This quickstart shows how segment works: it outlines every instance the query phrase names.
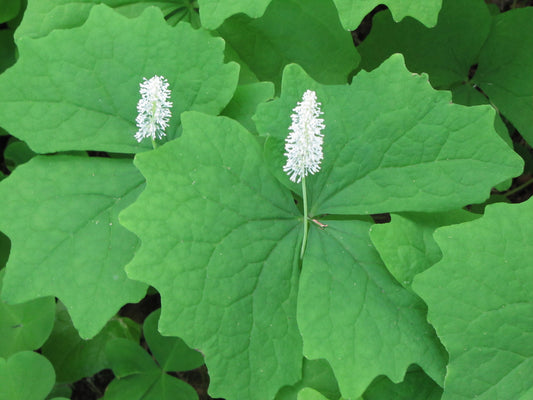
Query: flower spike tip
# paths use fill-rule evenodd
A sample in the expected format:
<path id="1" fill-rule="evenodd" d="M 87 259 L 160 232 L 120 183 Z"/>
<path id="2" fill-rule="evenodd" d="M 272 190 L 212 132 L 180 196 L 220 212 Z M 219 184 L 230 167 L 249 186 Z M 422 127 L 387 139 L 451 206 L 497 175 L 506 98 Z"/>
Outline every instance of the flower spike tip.
<path id="1" fill-rule="evenodd" d="M 292 110 L 295 112 L 291 115 L 292 123 L 289 129 L 289 134 L 286 140 L 285 148 L 286 152 L 287 162 L 283 169 L 289 176 L 291 181 L 298 183 L 309 174 L 314 174 L 320 170 L 320 163 L 323 158 L 323 153 L 322 149 L 323 141 L 323 135 L 321 132 L 325 127 L 324 120 L 318 117 L 323 113 L 320 109 L 321 103 L 317 102 L 317 97 L 315 92 L 311 90 L 307 90 L 303 95 L 302 101 Z"/>
<path id="2" fill-rule="evenodd" d="M 136 123 L 138 130 L 134 137 L 139 143 L 145 138 L 150 137 L 153 142 L 156 138 L 161 139 L 165 134 L 165 130 L 168 126 L 168 122 L 171 117 L 171 112 L 172 102 L 168 101 L 171 92 L 168 88 L 169 84 L 166 78 L 157 75 L 149 79 L 143 78 L 144 82 L 140 83 L 140 94 L 142 96 L 137 105 L 138 115 L 136 119 Z"/>

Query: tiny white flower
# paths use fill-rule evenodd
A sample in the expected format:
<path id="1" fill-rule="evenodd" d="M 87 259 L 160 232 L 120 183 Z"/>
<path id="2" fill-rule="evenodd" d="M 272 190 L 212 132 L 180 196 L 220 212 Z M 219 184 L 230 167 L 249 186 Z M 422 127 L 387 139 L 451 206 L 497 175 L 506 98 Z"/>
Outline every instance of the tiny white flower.
<path id="1" fill-rule="evenodd" d="M 320 109 L 321 103 L 316 102 L 317 98 L 315 91 L 307 90 L 303 95 L 302 101 L 293 109 L 294 113 L 291 116 L 292 124 L 289 128 L 289 134 L 286 140 L 285 148 L 286 152 L 287 162 L 283 169 L 290 177 L 291 181 L 299 183 L 305 177 L 309 174 L 314 174 L 320 170 L 320 163 L 323 158 L 322 146 L 323 144 L 323 135 L 320 130 L 325 129 L 324 120 L 318 117 L 323 113 Z"/>
<path id="2" fill-rule="evenodd" d="M 140 83 L 140 94 L 142 96 L 137 105 L 138 115 L 136 119 L 136 123 L 139 130 L 135 135 L 135 139 L 140 143 L 144 138 L 149 137 L 153 140 L 162 138 L 165 134 L 165 130 L 171 115 L 172 102 L 168 101 L 171 92 L 168 88 L 169 84 L 166 78 L 157 75 L 149 79 L 143 78 L 144 82 Z"/>

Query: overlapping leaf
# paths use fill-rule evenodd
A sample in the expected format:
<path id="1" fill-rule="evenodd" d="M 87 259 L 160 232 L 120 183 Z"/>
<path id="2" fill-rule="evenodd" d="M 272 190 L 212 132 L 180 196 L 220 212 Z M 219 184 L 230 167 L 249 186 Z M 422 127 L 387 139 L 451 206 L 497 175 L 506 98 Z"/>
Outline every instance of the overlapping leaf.
<path id="1" fill-rule="evenodd" d="M 118 212 L 133 202 L 144 186 L 144 179 L 128 159 L 112 159 L 66 156 L 40 156 L 19 167 L 5 180 L 0 184 L 0 196 L 4 203 L 0 211 L 0 229 L 8 235 L 12 243 L 12 247 L 3 284 L 2 297 L 9 302 L 22 302 L 49 295 L 59 297 L 66 306 L 80 335 L 85 338 L 94 336 L 124 303 L 138 301 L 144 294 L 146 285 L 128 279 L 123 269 L 125 264 L 131 259 L 138 244 L 138 238 L 119 225 L 117 218 Z"/>
<path id="2" fill-rule="evenodd" d="M 175 136 L 180 123 L 180 113 L 189 109 L 218 114 L 231 99 L 238 79 L 238 67 L 235 63 L 223 64 L 223 41 L 202 30 L 193 30 L 186 22 L 170 28 L 157 8 L 148 8 L 139 18 L 131 19 L 122 16 L 105 5 L 93 7 L 88 20 L 82 27 L 69 30 L 58 30 L 41 39 L 21 38 L 17 43 L 20 55 L 17 64 L 0 76 L 0 125 L 13 135 L 27 142 L 34 151 L 42 153 L 64 150 L 98 150 L 129 153 L 141 151 L 149 147 L 149 143 L 137 143 L 133 136 L 135 131 L 136 104 L 139 98 L 139 84 L 144 76 L 163 75 L 168 79 L 172 91 L 173 115 L 166 133 L 171 137 Z"/>
<path id="3" fill-rule="evenodd" d="M 393 22 L 388 12 L 379 13 L 374 19 L 372 32 L 359 48 L 362 55 L 361 67 L 368 70 L 375 67 L 395 51 L 405 54 L 407 65 L 412 71 L 428 73 L 432 84 L 439 88 L 454 89 L 454 101 L 480 102 L 479 87 L 503 115 L 512 122 L 529 143 L 533 143 L 533 81 L 529 78 L 533 73 L 533 54 L 530 50 L 533 46 L 533 36 L 529 25 L 533 17 L 533 8 L 517 9 L 491 17 L 486 5 L 482 0 L 444 0 L 442 9 L 437 26 L 429 30 L 416 21 L 406 20 L 397 24 Z"/>
<path id="4" fill-rule="evenodd" d="M 217 118 L 198 113 L 183 113 L 184 132 L 178 140 L 168 143 L 157 150 L 137 156 L 136 164 L 147 179 L 147 188 L 135 203 L 121 214 L 121 222 L 140 236 L 142 245 L 134 260 L 127 266 L 128 276 L 152 284 L 162 295 L 162 313 L 159 327 L 162 334 L 182 337 L 188 345 L 202 351 L 211 375 L 210 392 L 213 397 L 257 399 L 272 398 L 280 387 L 298 381 L 301 373 L 301 341 L 295 318 L 298 271 L 298 244 L 301 233 L 297 210 L 289 193 L 270 174 L 262 158 L 262 150 L 254 137 L 234 121 L 223 117 Z"/>
<path id="5" fill-rule="evenodd" d="M 533 245 L 531 239 L 533 235 L 533 199 L 520 204 L 497 204 L 486 207 L 485 216 L 473 222 L 437 229 L 435 238 L 443 253 L 442 261 L 415 278 L 413 287 L 429 306 L 428 317 L 450 354 L 450 361 L 447 370 L 443 400 L 473 399 L 488 400 L 525 400 L 531 398 L 533 389 L 530 377 L 533 376 L 533 283 Z"/>
<path id="6" fill-rule="evenodd" d="M 273 0 L 263 17 L 255 20 L 243 15 L 236 16 L 229 19 L 217 30 L 244 64 L 262 81 L 271 81 L 279 85 L 284 66 L 291 62 L 298 63 L 315 79 L 324 83 L 347 83 L 348 76 L 357 65 L 359 61 L 358 53 L 354 47 L 350 33 L 341 27 L 336 10 L 330 0 Z"/>
<path id="7" fill-rule="evenodd" d="M 467 107 L 450 104 L 450 93 L 433 90 L 424 76 L 413 75 L 406 70 L 401 55 L 394 55 L 371 73 L 361 72 L 354 79 L 351 85 L 327 86 L 316 83 L 296 65 L 286 67 L 280 99 L 260 105 L 255 118 L 259 134 L 269 135 L 269 156 L 273 172 L 294 191 L 300 191 L 282 172 L 285 136 L 290 122 L 291 111 L 307 89 L 315 90 L 322 105 L 326 127 L 324 131 L 324 159 L 320 173 L 308 179 L 311 215 L 328 214 L 367 214 L 398 211 L 434 211 L 456 209 L 471 203 L 481 203 L 489 196 L 491 187 L 506 179 L 521 173 L 523 162 L 500 138 L 494 130 L 494 112 L 489 106 Z"/>
<path id="8" fill-rule="evenodd" d="M 424 372 L 417 368 L 414 368 L 407 372 L 403 381 L 399 384 L 395 384 L 385 377 L 378 377 L 367 390 L 361 400 L 440 400 L 442 395 L 442 388 L 427 376 Z"/>
<path id="9" fill-rule="evenodd" d="M 392 12 L 396 21 L 402 20 L 406 16 L 411 16 L 417 19 L 427 26 L 433 26 L 436 24 L 442 0 L 411 1 L 406 0 L 333 0 L 338 10 L 340 18 L 345 29 L 350 30 L 356 29 L 365 16 L 377 6 L 384 3 Z"/>
<path id="10" fill-rule="evenodd" d="M 214 29 L 219 27 L 225 19 L 235 14 L 243 13 L 252 18 L 256 18 L 261 17 L 272 0 L 256 0 L 252 1 L 246 0 L 200 0 L 198 1 L 200 8 L 200 15 L 202 26 L 208 29 Z"/>
<path id="11" fill-rule="evenodd" d="M 442 253 L 433 238 L 433 233 L 438 227 L 460 223 L 472 220 L 480 216 L 463 210 L 456 210 L 451 212 L 433 213 L 407 213 L 391 216 L 391 222 L 387 224 L 378 224 L 372 227 L 370 235 L 373 243 L 390 273 L 395 277 L 397 281 L 405 287 L 410 288 L 414 276 L 424 271 L 441 259 Z"/>

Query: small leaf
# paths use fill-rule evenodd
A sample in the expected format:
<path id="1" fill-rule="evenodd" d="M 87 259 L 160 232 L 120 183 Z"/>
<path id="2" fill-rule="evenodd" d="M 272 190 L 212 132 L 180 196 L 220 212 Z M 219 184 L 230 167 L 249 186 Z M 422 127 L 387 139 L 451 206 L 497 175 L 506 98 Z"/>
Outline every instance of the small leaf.
<path id="1" fill-rule="evenodd" d="M 298 249 L 301 238 L 301 223 L 291 195 L 270 174 L 262 158 L 262 151 L 255 137 L 233 120 L 192 112 L 182 114 L 184 132 L 180 138 L 153 151 L 136 156 L 135 163 L 147 179 L 147 188 L 135 203 L 121 214 L 121 222 L 141 236 L 142 245 L 135 258 L 126 268 L 129 276 L 152 285 L 161 293 L 162 311 L 159 329 L 162 334 L 181 337 L 191 347 L 200 350 L 204 355 L 211 379 L 210 392 L 212 397 L 260 400 L 273 397 L 280 387 L 298 381 L 301 373 L 301 341 L 295 318 L 298 271 Z"/>
<path id="2" fill-rule="evenodd" d="M 58 303 L 56 309 L 56 320 L 52 333 L 42 349 L 42 353 L 53 363 L 57 376 L 57 382 L 73 382 L 96 373 L 101 370 L 110 367 L 110 362 L 105 353 L 106 344 L 116 338 L 124 338 L 138 343 L 140 336 L 140 330 L 139 325 L 127 318 L 117 317 L 111 319 L 95 337 L 89 340 L 82 339 L 74 327 L 66 309 L 62 303 Z"/>
<path id="3" fill-rule="evenodd" d="M 428 319 L 433 325 L 450 355 L 442 400 L 474 399 L 485 400 L 506 400 L 529 399 L 533 393 L 533 385 L 530 378 L 533 374 L 533 335 L 531 329 L 533 325 L 533 247 L 532 243 L 533 231 L 533 198 L 521 204 L 496 204 L 487 206 L 483 217 L 467 223 L 438 229 L 434 236 L 443 253 L 441 261 L 415 278 L 413 288 L 429 306 Z"/>
<path id="4" fill-rule="evenodd" d="M 39 156 L 19 167 L 0 184 L 0 196 L 3 200 L 3 205 L 0 209 L 0 227 L 11 239 L 12 247 L 3 284 L 2 298 L 9 303 L 23 302 L 45 296 L 57 296 L 65 304 L 81 336 L 87 338 L 94 336 L 125 303 L 139 301 L 145 293 L 146 285 L 128 279 L 123 269 L 125 264 L 131 259 L 138 245 L 138 238 L 119 225 L 117 217 L 119 211 L 134 201 L 144 186 L 144 180 L 130 160 L 122 160 L 105 158 L 64 156 Z"/>
<path id="5" fill-rule="evenodd" d="M 26 142 L 34 152 L 44 153 L 68 150 L 97 150 L 130 153 L 146 150 L 152 146 L 148 141 L 138 144 L 134 137 L 135 131 L 136 105 L 139 98 L 139 84 L 143 78 L 161 74 L 168 79 L 172 92 L 173 114 L 166 132 L 170 138 L 177 137 L 181 112 L 192 109 L 217 115 L 227 104 L 233 95 L 238 79 L 238 64 L 223 64 L 224 42 L 219 38 L 213 38 L 207 31 L 195 30 L 185 23 L 172 27 L 168 26 L 158 8 L 147 8 L 139 18 L 129 19 L 118 14 L 103 4 L 92 8 L 91 14 L 83 26 L 68 30 L 56 30 L 41 39 L 22 38 L 17 42 L 20 57 L 16 65 L 0 76 L 0 124 L 13 135 Z"/>
<path id="6" fill-rule="evenodd" d="M 405 213 L 398 215 L 394 213 L 391 217 L 391 222 L 387 224 L 377 224 L 371 227 L 370 236 L 373 243 L 389 271 L 401 285 L 409 289 L 415 275 L 424 271 L 441 259 L 442 253 L 433 238 L 433 233 L 438 227 L 456 224 L 472 220 L 480 216 L 463 210 L 450 211 L 452 212 L 434 213 Z"/>
<path id="7" fill-rule="evenodd" d="M 298 321 L 304 344 L 304 355 L 309 358 L 325 358 L 330 364 L 337 378 L 342 395 L 346 398 L 358 398 L 377 375 L 386 375 L 394 382 L 401 382 L 408 366 L 413 363 L 420 365 L 435 381 L 442 382 L 444 376 L 447 357 L 431 326 L 427 323 L 425 306 L 418 298 L 398 284 L 388 273 L 370 242 L 368 235 L 371 222 L 353 220 L 349 221 L 325 221 L 328 226 L 323 230 L 312 226 L 301 272 L 298 302 Z"/>
<path id="8" fill-rule="evenodd" d="M 27 351 L 23 351 L 13 355 L 7 360 L 0 358 L 0 399 L 5 400 L 43 400 L 51 390 L 54 384 L 55 377 L 53 367 L 46 358 L 37 353 Z"/>
<path id="9" fill-rule="evenodd" d="M 149 315 L 144 321 L 143 330 L 144 336 L 151 352 L 161 367 L 165 371 L 185 371 L 197 368 L 204 364 L 203 356 L 196 351 L 190 348 L 179 337 L 164 337 L 158 331 L 157 326 L 160 314 L 160 310 L 156 310 Z"/>
<path id="10" fill-rule="evenodd" d="M 159 375 L 159 368 L 155 363 L 151 356 L 137 343 L 129 340 L 117 338 L 106 343 L 106 347 L 105 351 L 111 367 L 114 373 L 117 378 L 122 378 L 133 375 L 146 373 L 157 372 L 155 375 Z"/>
<path id="11" fill-rule="evenodd" d="M 304 388 L 298 392 L 297 400 L 329 400 L 319 392 L 311 388 Z"/>
<path id="12" fill-rule="evenodd" d="M 107 388 L 103 400 L 197 400 L 198 396 L 194 389 L 186 383 L 167 374 L 158 367 L 148 353 L 137 343 L 123 339 L 115 339 L 107 344 L 106 351 L 112 365 L 113 371 L 117 377 Z"/>
<path id="13" fill-rule="evenodd" d="M 0 357 L 6 358 L 17 352 L 27 350 L 35 350 L 42 346 L 50 334 L 53 326 L 55 311 L 55 299 L 52 297 L 47 297 L 16 305 L 8 305 L 0 301 L 0 343 Z M 3 278 L 5 271 L 0 269 L 0 289 Z"/>

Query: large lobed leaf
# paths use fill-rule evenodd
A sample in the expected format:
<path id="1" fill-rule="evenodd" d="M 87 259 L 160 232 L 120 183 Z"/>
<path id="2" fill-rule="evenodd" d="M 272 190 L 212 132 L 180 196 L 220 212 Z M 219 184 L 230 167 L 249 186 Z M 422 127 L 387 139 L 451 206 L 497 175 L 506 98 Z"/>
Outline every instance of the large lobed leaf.
<path id="1" fill-rule="evenodd" d="M 529 400 L 533 394 L 533 334 L 531 328 L 533 324 L 533 245 L 531 239 L 533 235 L 533 198 L 521 204 L 497 204 L 488 206 L 483 217 L 472 222 L 441 228 L 436 231 L 435 238 L 443 253 L 441 261 L 415 278 L 413 288 L 429 306 L 428 317 L 451 356 L 444 388 L 443 400 L 465 400 L 475 398 L 481 400 Z"/>
<path id="2" fill-rule="evenodd" d="M 136 104 L 139 98 L 139 82 L 154 75 L 164 75 L 168 80 L 172 91 L 173 115 L 166 133 L 171 137 L 176 136 L 180 123 L 180 113 L 189 109 L 218 114 L 229 102 L 234 92 L 238 77 L 238 64 L 223 64 L 223 41 L 202 30 L 195 30 L 186 22 L 170 28 L 157 8 L 148 8 L 136 19 L 127 19 L 103 4 L 92 8 L 90 16 L 83 26 L 68 30 L 57 30 L 40 39 L 22 38 L 17 42 L 20 57 L 16 65 L 0 76 L 0 125 L 13 135 L 27 142 L 34 151 L 41 153 L 69 150 L 97 150 L 130 153 L 146 150 L 150 145 L 149 140 L 139 144 L 134 138 L 136 110 Z"/>
<path id="3" fill-rule="evenodd" d="M 139 301 L 145 293 L 146 285 L 127 279 L 123 267 L 131 259 L 138 244 L 138 238 L 120 225 L 117 218 L 119 211 L 133 202 L 144 186 L 144 179 L 129 160 L 67 156 L 39 156 L 19 167 L 0 184 L 0 196 L 3 200 L 3 205 L 0 209 L 0 229 L 8 235 L 12 243 L 12 247 L 3 284 L 2 297 L 9 302 L 22 302 L 50 295 L 60 298 L 66 306 L 76 327 L 84 339 L 94 336 L 124 303 Z"/>
<path id="4" fill-rule="evenodd" d="M 298 66 L 290 65 L 285 70 L 280 99 L 259 105 L 255 118 L 257 128 L 260 134 L 269 136 L 268 156 L 275 175 L 294 191 L 299 192 L 301 188 L 292 184 L 282 171 L 285 135 L 291 122 L 290 117 L 293 108 L 307 89 L 315 90 L 322 107 L 325 122 L 324 155 L 320 173 L 308 179 L 311 215 L 330 214 L 366 214 L 403 211 L 438 211 L 456 209 L 471 203 L 481 203 L 488 197 L 493 186 L 510 177 L 520 174 L 524 163 L 501 139 L 494 129 L 494 112 L 490 106 L 467 107 L 451 104 L 450 93 L 432 90 L 425 76 L 413 75 L 406 69 L 401 55 L 393 55 L 378 68 L 370 73 L 362 71 L 354 78 L 351 85 L 322 85 L 315 82 Z"/>
<path id="5" fill-rule="evenodd" d="M 301 341 L 295 317 L 298 271 L 298 244 L 301 233 L 298 212 L 289 193 L 270 174 L 262 158 L 262 151 L 255 138 L 236 122 L 224 117 L 217 118 L 198 113 L 184 113 L 182 117 L 184 129 L 182 137 L 155 150 L 136 157 L 135 163 L 147 179 L 146 190 L 135 203 L 121 214 L 121 222 L 140 236 L 142 245 L 134 260 L 126 267 L 129 276 L 149 283 L 158 289 L 162 298 L 162 312 L 159 327 L 162 334 L 182 337 L 189 346 L 199 349 L 204 355 L 211 376 L 210 393 L 214 397 L 257 399 L 272 398 L 280 387 L 299 380 L 301 372 Z"/>

